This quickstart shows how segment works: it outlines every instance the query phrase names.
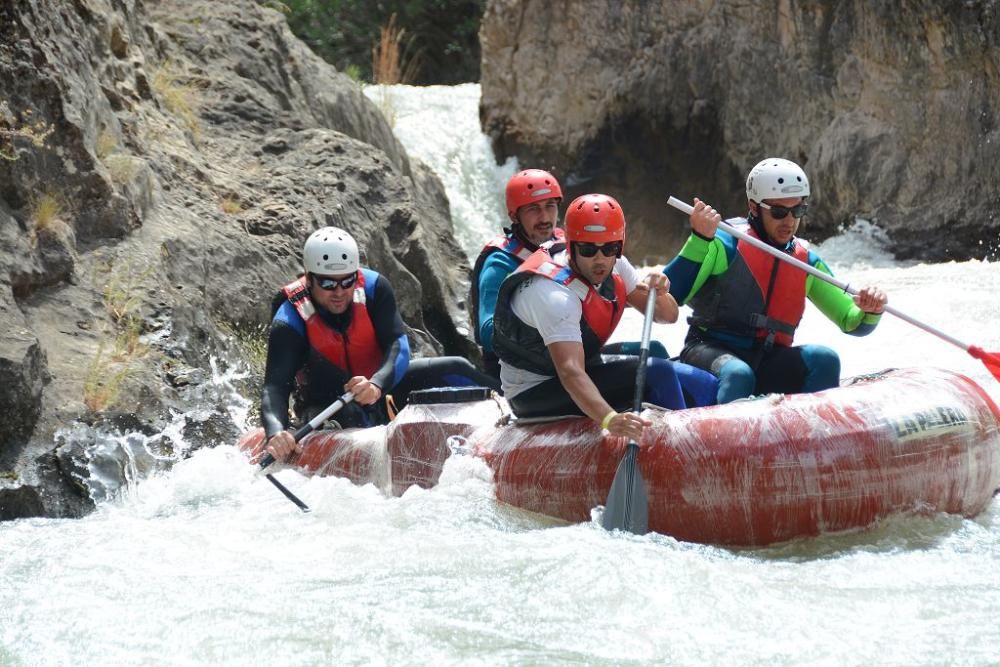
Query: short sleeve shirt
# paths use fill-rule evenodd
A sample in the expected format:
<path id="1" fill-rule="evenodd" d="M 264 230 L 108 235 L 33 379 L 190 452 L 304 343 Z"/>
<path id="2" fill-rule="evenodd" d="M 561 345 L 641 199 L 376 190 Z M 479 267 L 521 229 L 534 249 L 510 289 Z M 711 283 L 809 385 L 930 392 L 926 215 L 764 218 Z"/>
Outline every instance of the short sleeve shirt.
<path id="1" fill-rule="evenodd" d="M 583 313 L 581 300 L 566 287 L 542 276 L 536 276 L 521 283 L 511 298 L 511 310 L 522 322 L 538 330 L 546 346 L 558 342 L 582 342 L 580 323 Z M 505 396 L 510 398 L 552 377 L 534 373 L 513 367 L 501 360 L 501 380 Z M 613 271 L 622 277 L 627 295 L 634 290 L 640 279 L 638 272 L 624 256 L 617 260 Z M 567 265 L 568 259 L 566 252 L 554 254 L 553 262 L 562 266 Z"/>

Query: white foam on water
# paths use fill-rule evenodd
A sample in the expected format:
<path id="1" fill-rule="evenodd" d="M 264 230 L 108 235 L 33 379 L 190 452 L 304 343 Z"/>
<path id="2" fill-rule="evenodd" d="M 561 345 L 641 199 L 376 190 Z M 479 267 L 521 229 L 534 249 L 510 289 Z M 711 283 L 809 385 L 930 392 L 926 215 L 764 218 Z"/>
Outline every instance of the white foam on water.
<path id="1" fill-rule="evenodd" d="M 509 225 L 503 193 L 506 182 L 518 168 L 516 159 L 510 158 L 502 165 L 497 165 L 489 140 L 479 128 L 479 109 L 480 89 L 478 84 L 462 84 L 454 86 L 365 86 L 365 94 L 377 104 L 392 121 L 394 132 L 409 154 L 423 161 L 440 177 L 448 196 L 457 239 L 470 258 L 474 258 L 489 239 L 501 233 L 503 228 Z"/>
<path id="2" fill-rule="evenodd" d="M 299 512 L 230 445 L 196 452 L 165 473 L 156 473 L 82 520 L 25 519 L 0 525 L 0 665 L 136 664 L 307 665 L 350 664 L 521 664 L 1000 665 L 1000 509 L 995 501 L 981 517 L 897 518 L 865 531 L 746 551 L 679 543 L 669 537 L 610 534 L 592 522 L 567 526 L 497 504 L 489 471 L 478 458 L 456 454 L 448 460 L 437 488 L 411 489 L 399 498 L 337 478 L 308 478 L 291 469 L 275 469 L 275 477 L 312 507 L 310 515 Z M 886 288 L 894 305 L 967 341 L 1000 350 L 1000 271 L 989 263 L 897 264 L 877 245 L 878 232 L 862 225 L 824 243 L 819 250 L 840 278 L 857 284 L 872 280 Z M 450 89 L 396 88 L 398 134 L 414 133 L 426 144 L 425 159 L 443 176 L 454 211 L 476 211 L 458 216 L 463 246 L 471 252 L 500 228 L 504 170 L 478 154 L 487 144 L 478 129 L 478 86 Z M 933 364 L 966 372 L 994 392 L 996 383 L 970 355 L 889 316 L 867 339 L 843 335 L 810 306 L 797 340 L 827 344 L 841 352 L 845 375 L 894 366 Z M 687 325 L 654 325 L 654 333 L 676 354 Z M 642 318 L 631 308 L 616 339 L 639 339 Z"/>

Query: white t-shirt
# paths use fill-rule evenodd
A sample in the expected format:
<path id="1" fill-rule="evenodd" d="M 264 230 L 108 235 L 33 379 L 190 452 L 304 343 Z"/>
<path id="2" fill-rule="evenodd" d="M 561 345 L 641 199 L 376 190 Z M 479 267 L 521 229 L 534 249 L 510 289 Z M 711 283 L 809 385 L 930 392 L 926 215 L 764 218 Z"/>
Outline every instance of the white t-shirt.
<path id="1" fill-rule="evenodd" d="M 581 299 L 566 287 L 542 276 L 534 276 L 520 284 L 511 298 L 511 307 L 514 314 L 526 324 L 538 330 L 545 344 L 549 345 L 556 342 L 582 342 L 581 320 L 583 312 Z M 524 391 L 553 377 L 535 373 L 514 367 L 500 360 L 501 382 L 505 397 L 509 399 Z M 623 256 L 617 259 L 613 271 L 622 277 L 626 294 L 631 293 L 642 278 L 632 264 Z M 563 251 L 553 256 L 553 263 L 566 267 L 568 260 L 567 253 Z"/>

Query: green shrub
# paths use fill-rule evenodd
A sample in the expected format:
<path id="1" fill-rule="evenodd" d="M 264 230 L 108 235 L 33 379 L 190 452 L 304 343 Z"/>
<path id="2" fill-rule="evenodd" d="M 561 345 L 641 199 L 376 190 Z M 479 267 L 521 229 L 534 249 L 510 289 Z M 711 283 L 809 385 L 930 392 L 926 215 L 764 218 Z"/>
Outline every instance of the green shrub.
<path id="1" fill-rule="evenodd" d="M 376 81 L 371 65 L 372 48 L 380 42 L 380 31 L 396 15 L 396 24 L 407 34 L 409 52 L 420 55 L 420 65 L 415 69 L 412 81 L 415 85 L 452 84 L 479 80 L 480 51 L 478 33 L 485 0 L 390 0 L 375 2 L 368 0 L 281 0 L 288 7 L 287 18 L 291 30 L 319 55 L 342 71 L 347 72 L 349 67 L 357 68 L 359 80 Z"/>
<path id="2" fill-rule="evenodd" d="M 228 195 L 220 198 L 220 206 L 223 212 L 228 215 L 237 215 L 244 211 L 242 204 L 237 196 L 233 195 Z"/>
<path id="3" fill-rule="evenodd" d="M 113 182 L 117 184 L 124 184 L 131 181 L 138 171 L 142 163 L 141 159 L 129 155 L 121 154 L 113 154 L 106 157 L 103 161 L 111 176 Z"/>
<path id="4" fill-rule="evenodd" d="M 344 68 L 343 72 L 353 80 L 359 83 L 363 83 L 363 76 L 361 68 L 356 64 L 351 63 Z"/>
<path id="5" fill-rule="evenodd" d="M 87 408 L 93 412 L 100 412 L 116 404 L 120 398 L 123 385 L 132 373 L 132 369 L 125 367 L 117 367 L 105 353 L 102 344 L 97 351 L 88 368 L 84 383 L 82 400 Z"/>
<path id="6" fill-rule="evenodd" d="M 52 192 L 45 192 L 38 195 L 32 199 L 31 210 L 31 218 L 35 224 L 36 230 L 43 231 L 53 229 L 58 222 L 65 208 L 59 195 Z"/>
<path id="7" fill-rule="evenodd" d="M 196 140 L 200 136 L 201 124 L 196 112 L 201 102 L 201 89 L 193 83 L 184 79 L 184 77 L 173 64 L 167 63 L 154 70 L 151 85 L 169 111 L 180 118 L 189 129 Z"/>

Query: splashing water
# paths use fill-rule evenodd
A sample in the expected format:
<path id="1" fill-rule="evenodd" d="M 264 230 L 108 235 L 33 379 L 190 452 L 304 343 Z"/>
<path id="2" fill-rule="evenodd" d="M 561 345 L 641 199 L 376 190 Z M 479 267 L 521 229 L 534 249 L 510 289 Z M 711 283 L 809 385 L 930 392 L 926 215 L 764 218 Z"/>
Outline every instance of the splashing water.
<path id="1" fill-rule="evenodd" d="M 0 524 L 0 664 L 285 664 L 541 664 L 1000 665 L 1000 511 L 996 502 L 976 520 L 950 516 L 893 519 L 863 532 L 804 540 L 763 549 L 736 550 L 681 543 L 659 534 L 640 537 L 606 533 L 593 523 L 568 526 L 496 504 L 489 470 L 458 443 L 437 488 L 413 488 L 397 499 L 338 478 L 307 478 L 292 470 L 278 470 L 277 477 L 313 507 L 305 516 L 256 474 L 232 445 L 202 450 L 114 496 L 89 517 L 75 521 L 32 519 Z M 1000 349 L 1000 271 L 986 262 L 900 265 L 885 252 L 877 229 L 860 225 L 818 248 L 842 280 L 881 283 L 899 309 L 989 350 Z M 487 144 L 478 129 L 478 86 L 433 89 L 395 88 L 396 129 L 405 145 L 431 164 L 445 182 L 465 248 L 474 253 L 504 217 L 499 192 L 512 167 L 494 167 L 492 156 L 469 158 Z M 968 354 L 889 316 L 867 339 L 844 336 L 810 306 L 797 341 L 827 343 L 842 353 L 845 376 L 887 367 L 930 364 L 968 373 L 996 396 L 996 382 Z M 686 326 L 654 326 L 654 333 L 676 354 Z M 617 338 L 636 340 L 641 332 L 641 315 L 629 310 Z M 234 419 L 245 419 L 246 401 L 233 394 Z M 422 153 L 404 136 L 409 131 L 427 146 Z"/>
<path id="2" fill-rule="evenodd" d="M 394 132 L 409 154 L 422 160 L 441 178 L 448 196 L 457 239 L 470 258 L 474 258 L 489 239 L 500 234 L 508 222 L 503 194 L 506 183 L 519 167 L 513 157 L 498 167 L 488 139 L 480 130 L 478 113 L 480 94 L 478 84 L 463 84 L 451 87 L 445 86 L 418 87 L 373 85 L 365 88 L 366 94 L 393 117 Z"/>

